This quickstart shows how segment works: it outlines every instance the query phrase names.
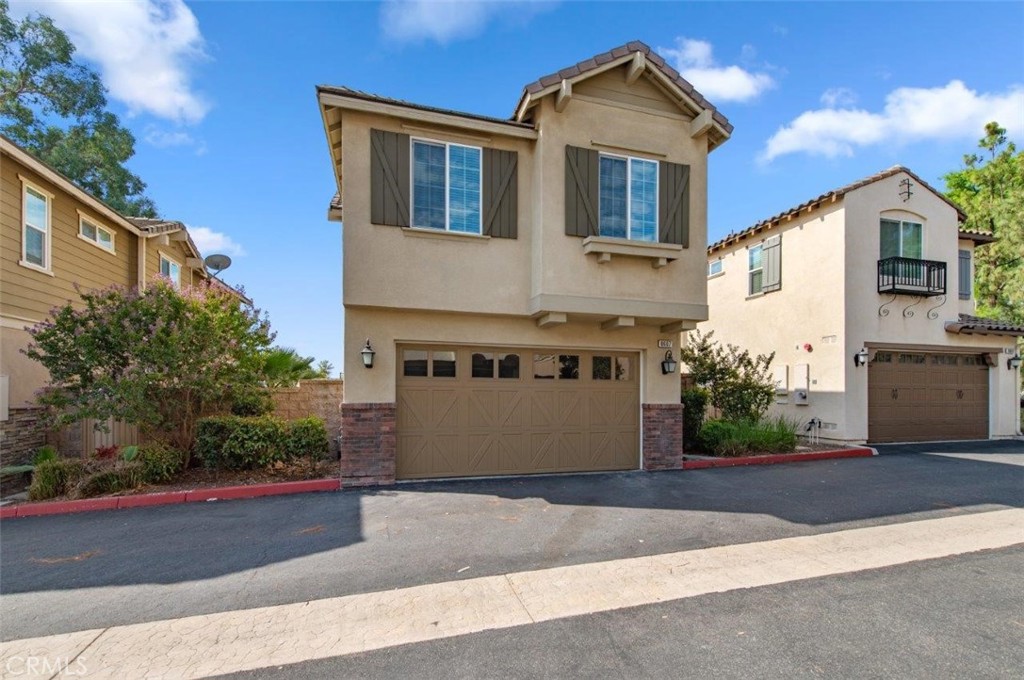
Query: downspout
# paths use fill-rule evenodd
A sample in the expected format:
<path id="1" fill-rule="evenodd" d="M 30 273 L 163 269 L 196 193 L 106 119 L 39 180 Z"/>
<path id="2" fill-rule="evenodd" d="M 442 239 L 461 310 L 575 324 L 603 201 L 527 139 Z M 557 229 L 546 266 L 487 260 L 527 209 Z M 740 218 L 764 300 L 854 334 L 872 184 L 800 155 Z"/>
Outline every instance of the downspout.
<path id="1" fill-rule="evenodd" d="M 145 291 L 146 279 L 146 242 L 147 238 L 145 234 L 139 234 L 138 239 L 137 255 L 138 259 L 137 270 L 138 276 L 137 287 L 140 292 Z"/>

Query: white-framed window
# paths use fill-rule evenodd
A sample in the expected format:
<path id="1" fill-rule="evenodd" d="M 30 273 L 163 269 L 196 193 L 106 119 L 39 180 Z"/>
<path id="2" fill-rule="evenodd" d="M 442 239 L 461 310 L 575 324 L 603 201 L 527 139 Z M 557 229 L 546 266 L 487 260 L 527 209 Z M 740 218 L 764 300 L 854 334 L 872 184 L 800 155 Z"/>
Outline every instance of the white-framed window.
<path id="1" fill-rule="evenodd" d="M 658 162 L 647 159 L 609 154 L 599 154 L 599 232 L 601 236 L 651 242 L 658 241 Z"/>
<path id="2" fill-rule="evenodd" d="M 759 244 L 748 248 L 748 255 L 749 287 L 748 292 L 749 295 L 759 294 L 763 292 L 763 244 Z"/>
<path id="3" fill-rule="evenodd" d="M 181 284 L 181 265 L 177 262 L 160 253 L 160 273 L 171 280 L 173 284 L 176 288 L 180 288 Z"/>
<path id="4" fill-rule="evenodd" d="M 115 235 L 113 231 L 100 225 L 95 221 L 79 212 L 79 237 L 111 253 L 115 253 Z"/>
<path id="5" fill-rule="evenodd" d="M 51 273 L 51 245 L 52 195 L 22 178 L 22 251 L 20 265 L 47 273 Z"/>
<path id="6" fill-rule="evenodd" d="M 882 218 L 880 222 L 880 259 L 887 259 L 893 257 L 902 257 L 916 259 L 923 259 L 923 227 L 921 223 Z"/>
<path id="7" fill-rule="evenodd" d="M 482 149 L 478 147 L 413 138 L 412 143 L 412 227 L 445 230 L 463 233 L 480 234 L 482 230 Z"/>
<path id="8" fill-rule="evenodd" d="M 724 271 L 724 262 L 720 259 L 719 259 L 708 262 L 708 278 L 713 277 L 722 274 Z"/>

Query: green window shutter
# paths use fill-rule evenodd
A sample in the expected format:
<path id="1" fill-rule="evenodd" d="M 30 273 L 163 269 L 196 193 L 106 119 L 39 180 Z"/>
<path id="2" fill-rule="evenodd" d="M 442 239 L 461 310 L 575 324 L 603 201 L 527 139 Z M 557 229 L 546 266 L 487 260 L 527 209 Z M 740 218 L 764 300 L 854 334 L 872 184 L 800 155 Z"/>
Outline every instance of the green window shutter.
<path id="1" fill-rule="evenodd" d="M 565 231 L 567 235 L 584 237 L 599 235 L 598 209 L 599 201 L 599 153 L 595 150 L 566 145 L 565 192 Z"/>
<path id="2" fill-rule="evenodd" d="M 685 248 L 689 248 L 690 188 L 690 166 L 662 161 L 659 165 L 659 242 L 678 244 Z"/>
<path id="3" fill-rule="evenodd" d="M 763 285 L 762 289 L 765 293 L 780 290 L 781 286 L 781 235 L 776 235 L 768 238 L 764 241 L 762 253 L 762 259 L 764 271 Z"/>
<path id="4" fill-rule="evenodd" d="M 410 226 L 410 135 L 371 129 L 371 184 L 370 188 L 371 208 L 371 223 L 404 227 Z"/>
<path id="5" fill-rule="evenodd" d="M 483 190 L 482 201 L 483 223 L 483 234 L 498 238 L 517 239 L 518 195 L 518 156 L 517 152 L 488 148 L 483 148 Z"/>

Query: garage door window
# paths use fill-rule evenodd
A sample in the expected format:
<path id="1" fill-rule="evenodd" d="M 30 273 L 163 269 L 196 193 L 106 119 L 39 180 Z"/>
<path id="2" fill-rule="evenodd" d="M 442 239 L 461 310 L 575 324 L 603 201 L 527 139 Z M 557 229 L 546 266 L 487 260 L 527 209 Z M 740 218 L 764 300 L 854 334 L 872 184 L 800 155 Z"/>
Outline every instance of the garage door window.
<path id="1" fill-rule="evenodd" d="M 508 353 L 508 354 L 498 354 L 498 375 L 499 379 L 518 379 L 520 376 L 520 358 L 518 354 Z"/>
<path id="2" fill-rule="evenodd" d="M 559 378 L 574 380 L 579 379 L 579 371 L 580 359 L 579 355 L 559 355 Z"/>
<path id="3" fill-rule="evenodd" d="M 611 380 L 611 375 L 612 357 L 608 356 L 593 356 L 592 361 L 592 380 Z"/>
<path id="4" fill-rule="evenodd" d="M 898 357 L 898 363 L 903 364 L 925 364 L 925 355 L 921 354 L 911 354 L 901 353 Z"/>
<path id="5" fill-rule="evenodd" d="M 615 379 L 621 381 L 629 381 L 633 379 L 632 360 L 630 357 L 616 357 L 616 364 Z"/>
<path id="6" fill-rule="evenodd" d="M 424 350 L 403 350 L 403 375 L 407 377 L 427 377 L 428 373 L 428 353 Z"/>
<path id="7" fill-rule="evenodd" d="M 471 374 L 473 378 L 494 378 L 494 354 L 489 352 L 474 352 L 472 355 L 472 370 Z"/>
<path id="8" fill-rule="evenodd" d="M 456 377 L 456 351 L 434 351 L 432 359 L 432 377 Z"/>

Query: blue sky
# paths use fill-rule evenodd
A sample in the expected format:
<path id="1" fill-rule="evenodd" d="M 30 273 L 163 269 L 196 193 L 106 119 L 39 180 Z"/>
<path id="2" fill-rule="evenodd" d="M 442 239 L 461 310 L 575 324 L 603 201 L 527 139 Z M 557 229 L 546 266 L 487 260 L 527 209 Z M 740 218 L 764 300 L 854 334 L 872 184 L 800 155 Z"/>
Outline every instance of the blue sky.
<path id="1" fill-rule="evenodd" d="M 188 223 L 206 252 L 228 252 L 236 262 L 223 278 L 242 286 L 270 316 L 281 344 L 342 366 L 341 254 L 339 226 L 326 221 L 326 205 L 335 189 L 313 87 L 317 84 L 341 84 L 418 102 L 496 116 L 509 116 L 526 82 L 633 39 L 660 49 L 735 125 L 734 137 L 711 155 L 709 173 L 709 237 L 714 240 L 825 191 L 900 162 L 941 188 L 941 175 L 960 166 L 963 154 L 973 150 L 984 122 L 997 117 L 1020 145 L 1024 130 L 1024 3 L 541 3 L 319 2 L 313 3 L 140 1 L 136 2 L 14 2 L 14 14 L 42 10 L 70 33 L 82 57 L 100 71 L 110 92 L 111 106 L 139 138 L 131 168 L 143 177 L 163 216 Z"/>

